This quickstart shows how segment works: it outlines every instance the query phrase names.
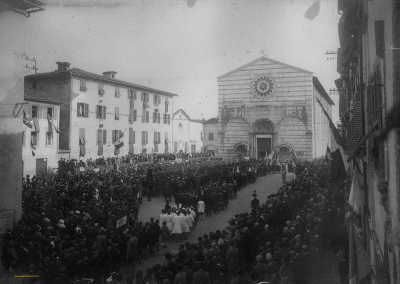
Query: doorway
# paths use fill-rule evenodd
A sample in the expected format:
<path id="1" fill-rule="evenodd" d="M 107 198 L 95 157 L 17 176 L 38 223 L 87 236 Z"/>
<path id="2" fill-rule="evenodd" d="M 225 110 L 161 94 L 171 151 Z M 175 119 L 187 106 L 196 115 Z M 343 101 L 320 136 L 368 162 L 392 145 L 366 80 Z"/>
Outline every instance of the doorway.
<path id="1" fill-rule="evenodd" d="M 272 148 L 272 139 L 269 137 L 261 137 L 260 139 L 258 136 L 256 140 L 257 144 L 257 158 L 264 158 L 268 156 L 271 152 Z"/>
<path id="2" fill-rule="evenodd" d="M 47 159 L 45 158 L 43 159 L 36 159 L 36 175 L 43 174 L 47 174 Z"/>

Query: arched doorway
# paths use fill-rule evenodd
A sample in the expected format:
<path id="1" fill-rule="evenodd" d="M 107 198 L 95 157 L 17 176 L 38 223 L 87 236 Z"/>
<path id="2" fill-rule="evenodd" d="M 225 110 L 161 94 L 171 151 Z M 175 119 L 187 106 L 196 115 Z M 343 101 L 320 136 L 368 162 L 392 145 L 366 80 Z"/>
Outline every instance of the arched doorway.
<path id="1" fill-rule="evenodd" d="M 253 146 L 252 156 L 256 158 L 264 158 L 271 154 L 273 148 L 274 134 L 274 124 L 270 120 L 263 118 L 265 119 L 260 119 L 255 122 L 252 127 L 251 138 Z"/>
<path id="2" fill-rule="evenodd" d="M 235 145 L 235 153 L 236 157 L 239 161 L 244 160 L 244 159 L 247 155 L 248 151 L 248 146 L 247 144 L 243 142 L 240 142 Z"/>

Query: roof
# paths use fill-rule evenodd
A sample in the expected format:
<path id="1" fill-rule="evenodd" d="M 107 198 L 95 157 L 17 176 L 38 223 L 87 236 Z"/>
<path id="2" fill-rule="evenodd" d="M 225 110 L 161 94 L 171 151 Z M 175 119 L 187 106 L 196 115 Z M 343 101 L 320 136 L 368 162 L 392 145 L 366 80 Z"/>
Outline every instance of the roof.
<path id="1" fill-rule="evenodd" d="M 29 18 L 31 13 L 39 12 L 45 10 L 43 7 L 44 5 L 41 1 L 37 0 L 26 0 L 22 1 L 8 0 L 4 0 L 0 1 L 0 14 L 4 11 L 8 10 L 22 15 Z"/>
<path id="2" fill-rule="evenodd" d="M 27 101 L 31 101 L 43 103 L 54 104 L 63 104 L 64 102 L 60 100 L 54 98 L 50 95 L 44 92 L 33 89 L 27 88 L 25 88 L 24 91 L 24 100 Z"/>
<path id="3" fill-rule="evenodd" d="M 71 69 L 59 71 L 55 71 L 25 76 L 27 77 L 48 76 L 52 76 L 56 75 L 69 73 L 73 76 L 83 77 L 86 78 L 95 79 L 104 82 L 112 83 L 127 86 L 134 89 L 155 93 L 172 97 L 175 96 L 179 96 L 176 94 L 159 90 L 148 87 L 141 85 L 113 78 L 106 77 L 102 75 L 90 72 L 88 72 L 78 68 L 71 68 Z"/>
<path id="4" fill-rule="evenodd" d="M 218 118 L 212 118 L 210 119 L 205 121 L 204 123 L 207 124 L 217 124 L 218 122 Z"/>
<path id="5" fill-rule="evenodd" d="M 324 99 L 331 105 L 335 105 L 334 103 L 322 85 L 319 80 L 316 76 L 313 76 L 313 83 L 315 87 L 319 92 Z"/>
<path id="6" fill-rule="evenodd" d="M 259 61 L 268 61 L 273 63 L 282 65 L 287 67 L 292 68 L 301 72 L 312 74 L 313 72 L 303 69 L 287 64 L 276 60 L 271 59 L 265 56 L 263 56 L 259 58 L 246 64 L 235 69 L 229 72 L 218 77 L 218 79 L 221 79 L 229 76 L 232 74 L 258 62 Z"/>
<path id="7" fill-rule="evenodd" d="M 173 117 L 179 113 L 180 112 L 185 116 L 187 120 L 192 121 L 190 122 L 204 123 L 204 119 L 191 119 L 186 112 L 182 109 L 178 109 L 177 111 L 173 113 Z"/>

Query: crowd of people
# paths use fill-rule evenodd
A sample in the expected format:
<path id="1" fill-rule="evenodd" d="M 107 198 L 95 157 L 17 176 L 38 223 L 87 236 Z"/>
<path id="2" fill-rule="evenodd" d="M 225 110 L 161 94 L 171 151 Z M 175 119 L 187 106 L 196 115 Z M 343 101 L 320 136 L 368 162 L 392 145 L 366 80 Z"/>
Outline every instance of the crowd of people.
<path id="1" fill-rule="evenodd" d="M 189 283 L 259 283 L 255 281 L 268 281 L 272 283 L 306 283 L 312 272 L 304 264 L 317 256 L 322 237 L 343 246 L 343 234 L 336 226 L 344 218 L 344 190 L 333 192 L 329 191 L 328 165 L 308 162 L 296 164 L 296 180 L 285 184 L 276 194 L 269 196 L 266 204 L 259 204 L 249 213 L 235 215 L 223 229 L 199 236 L 196 243 L 185 242 L 176 253 L 170 252 L 165 254 L 165 262 L 143 271 L 134 271 L 135 265 L 167 244 L 168 239 L 185 241 L 199 220 L 227 208 L 230 199 L 235 198 L 238 190 L 258 177 L 273 172 L 276 165 L 255 160 L 237 162 L 220 160 L 193 160 L 183 163 L 137 164 L 122 168 L 118 171 L 102 172 L 87 171 L 78 175 L 68 172 L 51 176 L 36 176 L 24 180 L 23 211 L 17 226 L 2 236 L 2 262 L 8 271 L 41 276 L 29 280 L 46 283 L 69 283 L 73 280 L 91 278 L 97 283 L 102 283 L 107 278 L 115 283 L 121 283 L 122 279 L 128 283 Z M 137 217 L 140 209 L 140 198 L 142 194 L 165 197 L 166 205 L 159 220 L 139 221 Z M 118 272 L 123 265 L 129 267 L 128 274 L 124 277 Z M 175 197 L 175 207 L 169 205 Z"/>

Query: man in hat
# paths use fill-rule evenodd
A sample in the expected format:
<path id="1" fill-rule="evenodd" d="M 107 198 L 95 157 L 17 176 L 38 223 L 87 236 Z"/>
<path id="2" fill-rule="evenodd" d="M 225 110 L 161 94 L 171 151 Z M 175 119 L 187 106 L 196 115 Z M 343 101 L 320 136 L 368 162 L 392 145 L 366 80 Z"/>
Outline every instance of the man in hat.
<path id="1" fill-rule="evenodd" d="M 252 201 L 251 202 L 251 210 L 254 212 L 259 206 L 259 201 L 256 196 L 258 195 L 254 193 L 253 196 L 254 197 Z"/>

